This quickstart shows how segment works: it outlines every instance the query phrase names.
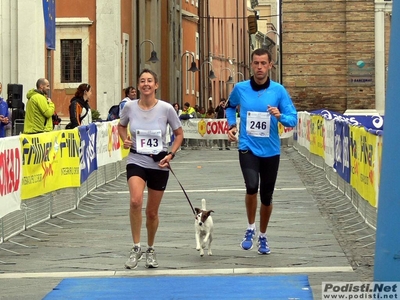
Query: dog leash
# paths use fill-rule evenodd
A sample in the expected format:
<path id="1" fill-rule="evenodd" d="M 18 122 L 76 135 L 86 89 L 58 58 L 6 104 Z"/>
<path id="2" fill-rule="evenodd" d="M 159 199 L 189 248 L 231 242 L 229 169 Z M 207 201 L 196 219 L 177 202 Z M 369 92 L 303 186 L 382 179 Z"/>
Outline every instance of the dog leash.
<path id="1" fill-rule="evenodd" d="M 186 197 L 187 200 L 191 208 L 194 215 L 196 215 L 195 211 L 189 198 L 185 190 L 180 182 L 172 169 L 170 164 L 168 164 L 168 168 L 174 176 L 175 177 L 183 192 Z"/>

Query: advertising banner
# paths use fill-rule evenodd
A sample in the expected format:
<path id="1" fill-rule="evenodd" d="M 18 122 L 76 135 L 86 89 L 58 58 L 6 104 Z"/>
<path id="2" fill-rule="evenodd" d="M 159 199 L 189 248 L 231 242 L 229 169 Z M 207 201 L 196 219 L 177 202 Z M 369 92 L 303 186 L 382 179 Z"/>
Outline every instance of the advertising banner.
<path id="1" fill-rule="evenodd" d="M 119 119 L 109 122 L 100 122 L 96 123 L 97 129 L 96 151 L 97 155 L 97 167 L 104 166 L 104 165 L 122 160 L 122 152 L 121 148 L 123 144 L 119 137 L 118 131 L 118 127 Z"/>
<path id="2" fill-rule="evenodd" d="M 298 115 L 297 134 L 298 144 L 304 147 L 308 150 L 310 149 L 310 133 L 311 115 L 307 112 L 299 112 Z"/>
<path id="3" fill-rule="evenodd" d="M 334 167 L 339 176 L 348 183 L 350 183 L 350 156 L 349 133 L 349 128 L 348 124 L 344 121 L 335 120 L 334 127 Z"/>
<path id="4" fill-rule="evenodd" d="M 53 191 L 63 188 L 80 186 L 80 170 L 79 166 L 80 156 L 80 141 L 78 128 L 68 130 L 47 132 L 46 134 L 22 134 L 19 136 L 21 145 L 22 157 L 22 185 L 21 196 L 22 200 L 31 198 Z"/>
<path id="5" fill-rule="evenodd" d="M 311 114 L 318 114 L 322 115 L 326 119 L 332 119 L 346 121 L 350 125 L 359 126 L 363 126 L 368 129 L 372 129 L 383 130 L 384 116 L 376 115 L 367 115 L 363 114 L 357 115 L 351 114 L 353 115 L 345 115 L 333 111 L 325 110 L 320 110 L 312 111 Z"/>
<path id="6" fill-rule="evenodd" d="M 195 119 L 183 120 L 181 121 L 184 134 L 184 138 L 204 140 L 210 139 L 208 140 L 228 139 L 227 134 L 229 127 L 226 119 L 213 119 L 193 118 Z M 280 137 L 283 138 L 289 137 L 293 135 L 293 128 L 289 128 L 285 127 L 279 122 L 279 126 L 278 128 Z M 237 119 L 236 125 L 238 129 L 240 128 L 239 124 L 241 119 Z"/>
<path id="7" fill-rule="evenodd" d="M 93 171 L 97 170 L 96 145 L 96 137 L 97 129 L 96 125 L 92 123 L 92 124 L 85 126 L 79 126 L 79 132 L 81 140 L 80 156 L 81 184 L 87 180 L 89 176 Z"/>
<path id="8" fill-rule="evenodd" d="M 333 167 L 334 165 L 334 126 L 335 122 L 334 120 L 330 120 L 324 119 L 324 130 L 325 128 L 324 135 L 324 150 L 325 162 L 328 166 Z"/>
<path id="9" fill-rule="evenodd" d="M 13 211 L 20 209 L 21 200 L 22 166 L 22 157 L 19 136 L 15 136 L 4 139 L 0 139 L 0 218 L 1 218 Z"/>
<path id="10" fill-rule="evenodd" d="M 358 193 L 374 207 L 376 207 L 376 202 L 377 196 L 375 182 L 375 165 L 378 156 L 377 145 L 377 136 L 369 133 L 362 127 L 350 126 L 350 137 L 351 181 L 351 185 L 356 189 Z"/>
<path id="11" fill-rule="evenodd" d="M 313 115 L 311 116 L 310 141 L 310 152 L 323 158 L 324 158 L 324 130 L 325 132 L 324 125 L 324 119 L 322 116 L 318 115 Z"/>

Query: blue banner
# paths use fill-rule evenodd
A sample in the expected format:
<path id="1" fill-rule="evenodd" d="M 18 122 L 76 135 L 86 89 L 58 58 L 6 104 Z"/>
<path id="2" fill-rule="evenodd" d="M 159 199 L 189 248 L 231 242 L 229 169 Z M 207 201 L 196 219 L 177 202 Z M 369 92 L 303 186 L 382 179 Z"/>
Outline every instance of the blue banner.
<path id="1" fill-rule="evenodd" d="M 96 155 L 96 149 L 97 127 L 93 122 L 92 124 L 85 126 L 79 126 L 78 128 L 81 139 L 80 158 L 81 182 L 81 184 L 87 180 L 90 174 L 94 171 L 98 169 Z"/>
<path id="2" fill-rule="evenodd" d="M 350 183 L 350 154 L 349 131 L 349 125 L 345 121 L 341 121 L 335 120 L 334 131 L 334 167 L 340 177 L 348 183 Z"/>
<path id="3" fill-rule="evenodd" d="M 43 11 L 44 15 L 45 31 L 45 40 L 46 48 L 50 50 L 55 50 L 56 39 L 55 38 L 56 34 L 55 25 L 55 20 L 56 16 L 55 11 L 55 0 L 43 0 Z"/>
<path id="4" fill-rule="evenodd" d="M 326 119 L 330 120 L 331 119 L 342 120 L 346 121 L 350 124 L 356 126 L 364 126 L 367 130 L 371 129 L 376 130 L 383 130 L 384 116 L 374 115 L 345 115 L 332 111 L 321 109 L 319 110 L 311 111 L 310 114 L 317 114 L 321 115 Z"/>

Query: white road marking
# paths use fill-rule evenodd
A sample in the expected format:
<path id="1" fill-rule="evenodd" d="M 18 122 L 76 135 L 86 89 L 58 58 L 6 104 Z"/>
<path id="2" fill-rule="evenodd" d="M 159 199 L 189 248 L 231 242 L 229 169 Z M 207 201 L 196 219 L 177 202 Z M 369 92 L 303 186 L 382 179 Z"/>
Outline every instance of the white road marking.
<path id="1" fill-rule="evenodd" d="M 242 192 L 247 190 L 245 188 L 241 188 L 231 189 L 228 188 L 224 189 L 208 189 L 194 190 L 185 189 L 186 192 L 194 193 L 203 192 L 234 192 L 238 191 Z M 130 192 L 128 191 L 93 191 L 89 194 L 91 195 L 102 194 L 100 195 L 110 194 L 114 194 L 112 195 L 119 194 L 127 194 Z M 298 188 L 294 187 L 295 188 L 275 188 L 275 191 L 300 191 L 307 190 L 305 189 L 307 188 L 303 187 Z M 165 190 L 165 193 L 180 193 L 182 192 L 181 188 L 176 190 Z"/>
<path id="2" fill-rule="evenodd" d="M 6 273 L 0 274 L 0 279 L 10 279 L 33 278 L 69 278 L 92 277 L 96 277 L 129 276 L 133 277 L 144 276 L 157 276 L 161 275 L 165 276 L 168 275 L 172 276 L 177 275 L 199 275 L 199 269 L 179 270 L 162 269 L 140 270 L 135 270 L 113 271 L 98 271 L 76 272 L 49 272 L 27 273 Z M 354 272 L 351 266 L 332 266 L 328 267 L 293 267 L 271 268 L 244 268 L 222 269 L 201 269 L 201 275 L 223 275 L 246 274 L 294 274 L 299 273 L 303 274 L 316 273 L 333 273 Z"/>

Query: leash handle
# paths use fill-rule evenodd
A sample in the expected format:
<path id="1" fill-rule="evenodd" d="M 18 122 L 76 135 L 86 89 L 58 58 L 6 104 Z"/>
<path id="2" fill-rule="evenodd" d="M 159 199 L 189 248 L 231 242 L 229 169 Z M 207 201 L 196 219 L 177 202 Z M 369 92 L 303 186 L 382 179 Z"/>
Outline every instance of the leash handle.
<path id="1" fill-rule="evenodd" d="M 185 190 L 180 182 L 172 169 L 170 164 L 168 164 L 168 167 L 169 169 L 176 179 L 182 190 L 191 208 L 194 215 L 196 215 L 195 211 L 189 198 Z"/>

